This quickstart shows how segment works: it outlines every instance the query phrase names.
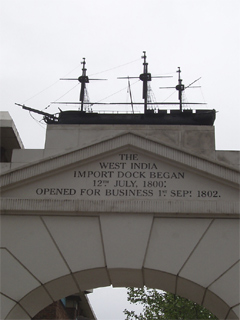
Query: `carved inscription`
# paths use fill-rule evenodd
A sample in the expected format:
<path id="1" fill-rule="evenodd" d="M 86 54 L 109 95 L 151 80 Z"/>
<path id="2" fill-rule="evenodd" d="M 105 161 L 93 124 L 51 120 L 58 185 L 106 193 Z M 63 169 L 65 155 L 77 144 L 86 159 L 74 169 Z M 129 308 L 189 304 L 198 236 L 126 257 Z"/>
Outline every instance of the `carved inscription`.
<path id="1" fill-rule="evenodd" d="M 65 181 L 57 182 L 58 187 L 52 186 L 39 186 L 35 191 L 35 195 L 43 197 L 60 197 L 86 199 L 108 199 L 112 198 L 153 199 L 168 200 L 166 199 L 187 200 L 197 199 L 210 200 L 215 200 L 221 197 L 221 192 L 212 184 L 206 184 L 203 179 L 198 184 L 198 181 L 194 181 L 193 174 L 180 170 L 169 165 L 160 163 L 157 161 L 150 160 L 143 155 L 135 153 L 120 153 L 110 159 L 100 161 L 92 165 L 90 164 L 68 172 Z"/>

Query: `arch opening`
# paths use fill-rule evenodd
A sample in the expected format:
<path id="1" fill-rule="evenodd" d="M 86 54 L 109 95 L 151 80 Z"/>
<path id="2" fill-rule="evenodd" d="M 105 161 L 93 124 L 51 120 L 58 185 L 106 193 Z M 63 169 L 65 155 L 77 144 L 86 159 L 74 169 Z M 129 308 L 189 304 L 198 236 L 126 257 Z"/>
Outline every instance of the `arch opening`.
<path id="1" fill-rule="evenodd" d="M 181 297 L 188 299 L 202 306 L 211 312 L 220 319 L 237 318 L 237 316 L 232 309 L 221 299 L 217 295 L 195 283 L 175 275 L 157 270 L 145 269 L 140 270 L 134 269 L 118 269 L 96 268 L 72 273 L 48 282 L 42 285 L 30 292 L 15 305 L 5 319 L 32 319 L 39 312 L 54 302 L 72 295 L 93 289 L 108 287 L 112 285 L 114 288 L 139 287 L 141 288 L 145 286 L 149 288 L 154 288 L 178 295 Z M 115 275 L 114 279 L 119 279 L 112 281 L 109 276 L 113 274 Z M 142 280 L 139 279 L 139 275 L 142 275 Z"/>

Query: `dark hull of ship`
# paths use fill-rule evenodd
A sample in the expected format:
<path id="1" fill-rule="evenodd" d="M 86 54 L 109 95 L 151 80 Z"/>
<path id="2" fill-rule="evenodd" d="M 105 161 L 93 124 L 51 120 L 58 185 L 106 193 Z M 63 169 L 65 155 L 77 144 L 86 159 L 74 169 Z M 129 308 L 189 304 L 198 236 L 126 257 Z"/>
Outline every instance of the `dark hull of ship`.
<path id="1" fill-rule="evenodd" d="M 143 124 L 156 125 L 203 125 L 212 126 L 214 123 L 216 115 L 216 110 L 197 110 L 194 112 L 191 110 L 183 110 L 182 112 L 178 110 L 170 110 L 170 113 L 166 110 L 159 110 L 157 113 L 152 110 L 148 110 L 145 114 L 121 113 L 88 113 L 80 111 L 62 111 L 56 120 L 46 117 L 45 120 L 48 124 L 113 124 L 124 124 L 139 125 Z"/>

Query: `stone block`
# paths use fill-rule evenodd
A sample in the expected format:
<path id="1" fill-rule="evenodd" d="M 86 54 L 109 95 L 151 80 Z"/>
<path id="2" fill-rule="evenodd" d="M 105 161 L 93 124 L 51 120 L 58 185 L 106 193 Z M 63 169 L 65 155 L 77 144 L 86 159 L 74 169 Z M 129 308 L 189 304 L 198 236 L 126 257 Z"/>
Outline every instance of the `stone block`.
<path id="1" fill-rule="evenodd" d="M 186 279 L 184 279 L 180 277 L 178 277 L 177 280 L 177 289 L 176 294 L 180 296 L 184 297 L 201 305 L 202 303 L 205 291 L 205 288 L 201 286 L 200 286 L 193 282 Z"/>
<path id="2" fill-rule="evenodd" d="M 115 269 L 113 268 L 142 269 L 144 258 L 148 242 L 152 221 L 152 215 L 130 214 L 121 214 L 101 215 L 101 222 L 103 237 L 104 248 L 106 257 L 106 261 L 108 268 Z"/>
<path id="3" fill-rule="evenodd" d="M 97 217 L 59 217 L 44 217 L 44 220 L 62 255 L 73 272 L 99 267 L 100 268 L 105 266 L 104 252 L 102 244 L 99 220 Z"/>
<path id="4" fill-rule="evenodd" d="M 31 319 L 31 316 L 25 312 L 21 306 L 17 304 L 10 312 L 6 318 L 6 320 L 26 320 Z"/>
<path id="5" fill-rule="evenodd" d="M 85 291 L 91 289 L 102 287 L 110 286 L 111 285 L 111 281 L 109 278 L 109 274 L 107 269 L 105 268 L 96 268 L 98 269 L 94 269 L 86 270 L 74 273 L 73 275 L 76 280 L 81 291 Z"/>
<path id="6" fill-rule="evenodd" d="M 56 301 L 76 293 L 79 291 L 75 282 L 72 275 L 71 276 L 70 274 L 63 277 L 61 277 L 49 282 L 44 285 L 47 290 L 50 294 L 54 301 Z"/>
<path id="7" fill-rule="evenodd" d="M 43 160 L 43 150 L 41 149 L 14 149 L 12 155 L 12 162 L 15 163 L 29 163 L 41 160 L 42 158 Z"/>
<path id="8" fill-rule="evenodd" d="M 53 303 L 53 301 L 50 297 L 42 285 L 31 292 L 20 301 L 20 305 L 22 305 L 27 312 L 31 315 L 31 317 L 35 316 L 38 312 L 52 303 Z"/>
<path id="9" fill-rule="evenodd" d="M 73 148 L 73 149 L 78 147 L 78 130 L 75 125 L 70 126 L 52 125 L 54 126 L 49 125 L 47 128 L 45 145 L 45 149 L 61 149 L 68 150 Z"/>
<path id="10" fill-rule="evenodd" d="M 166 272 L 162 272 L 162 271 L 144 268 L 144 281 L 145 281 L 144 285 L 150 288 L 154 288 L 165 291 L 173 293 L 175 293 L 176 281 L 176 276 L 172 274 Z"/>
<path id="11" fill-rule="evenodd" d="M 143 287 L 144 283 L 143 277 L 142 270 L 130 269 L 124 269 L 116 268 L 114 269 L 109 269 L 109 276 L 110 276 L 113 287 Z"/>

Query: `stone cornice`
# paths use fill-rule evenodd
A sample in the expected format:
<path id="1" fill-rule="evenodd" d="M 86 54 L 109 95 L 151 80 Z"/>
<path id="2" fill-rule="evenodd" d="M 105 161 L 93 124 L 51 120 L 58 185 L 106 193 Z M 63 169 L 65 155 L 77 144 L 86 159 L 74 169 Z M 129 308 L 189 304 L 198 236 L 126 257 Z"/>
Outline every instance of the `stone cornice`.
<path id="1" fill-rule="evenodd" d="M 2 215 L 10 213 L 10 214 L 45 215 L 87 215 L 91 214 L 96 215 L 103 213 L 130 213 L 132 212 L 137 214 L 141 213 L 145 213 L 169 217 L 170 215 L 189 217 L 204 217 L 235 218 L 239 217 L 239 202 L 215 201 L 172 201 L 146 200 L 66 200 L 44 199 L 27 199 L 3 198 L 1 201 L 1 213 Z"/>

